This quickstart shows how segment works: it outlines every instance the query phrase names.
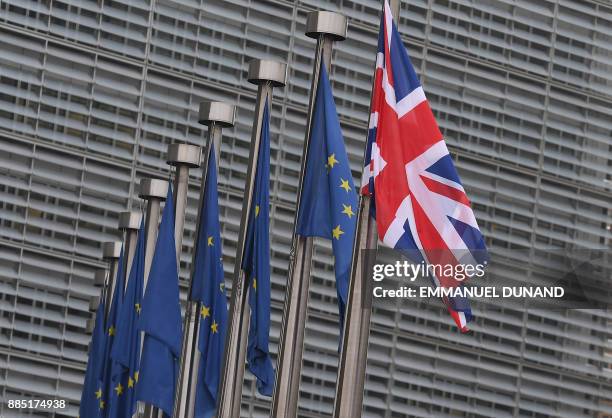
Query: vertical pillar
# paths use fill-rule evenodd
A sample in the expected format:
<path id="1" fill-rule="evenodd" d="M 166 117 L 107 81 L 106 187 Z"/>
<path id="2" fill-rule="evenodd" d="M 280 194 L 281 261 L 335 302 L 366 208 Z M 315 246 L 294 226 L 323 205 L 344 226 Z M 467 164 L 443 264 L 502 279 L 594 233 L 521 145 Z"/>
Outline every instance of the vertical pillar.
<path id="1" fill-rule="evenodd" d="M 133 260 L 133 258 L 136 248 L 137 240 L 137 236 L 140 225 L 142 219 L 142 215 L 140 211 L 130 211 L 126 212 L 121 212 L 119 216 L 119 229 L 125 231 L 125 239 L 123 267 L 124 279 L 124 291 L 127 286 L 127 281 Z"/>
<path id="2" fill-rule="evenodd" d="M 372 203 L 371 196 L 361 195 L 359 203 L 356 232 L 354 241 L 348 299 L 338 373 L 333 418 L 360 417 L 362 412 L 367 356 L 371 311 L 371 307 L 364 305 L 364 292 L 368 290 L 365 285 L 363 273 L 361 269 L 363 261 L 362 249 L 376 249 L 378 241 L 376 222 L 370 215 L 370 211 Z M 391 0 L 389 5 L 393 16 L 399 18 L 401 0 Z M 384 14 L 385 1 L 383 1 L 383 12 Z"/>
<path id="3" fill-rule="evenodd" d="M 243 203 L 240 231 L 238 237 L 231 297 L 224 364 L 224 372 L 221 383 L 219 404 L 217 414 L 218 418 L 239 418 L 240 410 L 248 333 L 249 312 L 247 308 L 248 290 L 245 286 L 245 275 L 242 269 L 249 214 L 251 209 L 255 178 L 265 103 L 271 100 L 273 88 L 286 85 L 286 64 L 265 60 L 255 60 L 250 62 L 248 76 L 249 82 L 258 85 L 257 99 L 255 107 L 253 128 Z"/>
<path id="4" fill-rule="evenodd" d="M 112 299 L 116 287 L 118 266 L 121 250 L 121 242 L 119 241 L 104 242 L 102 246 L 103 254 L 103 258 L 109 261 L 109 272 L 106 286 L 105 311 L 105 316 L 107 319 Z"/>
<path id="5" fill-rule="evenodd" d="M 173 418 L 193 418 L 195 413 L 195 402 L 200 356 L 197 346 L 198 342 L 200 305 L 197 301 L 187 300 L 183 329 L 182 350 L 180 364 L 179 375 L 176 392 Z M 193 251 L 190 275 L 190 288 L 191 288 L 197 250 L 197 238 L 200 232 L 201 221 L 200 216 L 204 198 L 205 181 L 208 175 L 208 170 L 218 170 L 218 166 L 209 168 L 210 145 L 214 144 L 216 164 L 219 164 L 220 146 L 223 127 L 233 127 L 235 116 L 235 106 L 220 102 L 202 102 L 200 105 L 198 123 L 208 126 L 208 139 L 202 161 L 202 172 L 198 210 L 198 216 L 196 224 L 196 238 Z"/>
<path id="6" fill-rule="evenodd" d="M 307 121 L 298 188 L 292 245 L 280 338 L 279 358 L 271 412 L 271 418 L 296 418 L 298 410 L 299 389 L 302 361 L 311 265 L 313 244 L 313 237 L 298 236 L 296 232 L 302 190 L 308 155 L 314 109 L 319 80 L 321 60 L 330 72 L 333 42 L 346 39 L 347 21 L 344 15 L 325 11 L 317 11 L 307 14 L 306 35 L 317 39 Z"/>

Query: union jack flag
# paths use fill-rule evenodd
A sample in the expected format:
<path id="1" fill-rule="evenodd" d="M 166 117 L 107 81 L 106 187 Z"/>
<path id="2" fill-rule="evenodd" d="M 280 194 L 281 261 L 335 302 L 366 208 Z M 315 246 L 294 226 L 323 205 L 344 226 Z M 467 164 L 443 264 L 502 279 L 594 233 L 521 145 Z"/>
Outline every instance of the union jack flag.
<path id="1" fill-rule="evenodd" d="M 468 199 L 457 173 L 446 145 L 392 17 L 389 4 L 385 1 L 379 36 L 368 140 L 361 193 L 373 196 L 373 215 L 376 219 L 379 237 L 386 246 L 418 254 L 422 261 L 433 264 L 465 264 L 466 256 L 471 263 L 483 263 L 486 259 L 486 247 Z M 444 299 L 445 304 L 460 330 L 465 333 L 472 316 L 468 300 Z M 451 275 L 432 276 L 435 285 L 447 287 L 462 285 Z"/>

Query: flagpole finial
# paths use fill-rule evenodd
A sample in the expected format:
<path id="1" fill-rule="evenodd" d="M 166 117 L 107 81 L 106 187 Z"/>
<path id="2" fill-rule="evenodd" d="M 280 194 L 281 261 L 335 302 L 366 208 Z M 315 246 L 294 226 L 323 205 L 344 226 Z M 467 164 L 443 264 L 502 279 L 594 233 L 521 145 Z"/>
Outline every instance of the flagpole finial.
<path id="1" fill-rule="evenodd" d="M 90 318 L 86 320 L 85 331 L 87 334 L 91 335 L 93 332 L 95 325 L 95 318 Z"/>
<path id="2" fill-rule="evenodd" d="M 122 230 L 138 230 L 140 226 L 142 215 L 139 211 L 127 211 L 119 213 L 119 219 L 118 228 Z"/>
<path id="3" fill-rule="evenodd" d="M 102 255 L 103 259 L 109 259 L 107 260 L 118 259 L 120 256 L 122 244 L 121 241 L 112 241 L 108 242 L 104 242 L 102 245 Z"/>
<path id="4" fill-rule="evenodd" d="M 222 127 L 233 127 L 235 122 L 235 113 L 236 109 L 235 105 L 223 102 L 208 101 L 200 102 L 199 111 L 198 123 L 205 125 L 210 125 L 215 123 Z"/>
<path id="5" fill-rule="evenodd" d="M 140 184 L 140 188 L 139 197 L 146 199 L 156 198 L 161 200 L 165 200 L 168 190 L 168 181 L 159 179 L 151 178 L 146 178 L 141 180 Z"/>
<path id="6" fill-rule="evenodd" d="M 101 297 L 99 296 L 94 296 L 90 299 L 89 304 L 89 310 L 93 312 L 95 312 L 97 309 L 101 301 Z"/>
<path id="7" fill-rule="evenodd" d="M 287 75 L 287 65 L 284 63 L 268 60 L 264 60 L 256 59 L 249 62 L 248 80 L 250 83 L 258 85 L 269 82 L 274 87 L 280 87 L 285 86 Z"/>
<path id="8" fill-rule="evenodd" d="M 107 273 L 106 269 L 99 269 L 95 271 L 94 276 L 94 286 L 99 287 L 100 287 L 104 286 L 107 277 Z"/>
<path id="9" fill-rule="evenodd" d="M 196 168 L 200 167 L 201 161 L 201 147 L 194 145 L 180 143 L 178 144 L 171 144 L 168 146 L 167 157 L 167 163 L 173 166 L 184 165 L 190 168 Z"/>
<path id="10" fill-rule="evenodd" d="M 331 37 L 333 41 L 342 41 L 346 39 L 348 22 L 345 16 L 338 13 L 327 11 L 315 11 L 309 13 L 307 16 L 306 31 L 306 36 L 317 39 L 321 35 L 325 35 Z"/>

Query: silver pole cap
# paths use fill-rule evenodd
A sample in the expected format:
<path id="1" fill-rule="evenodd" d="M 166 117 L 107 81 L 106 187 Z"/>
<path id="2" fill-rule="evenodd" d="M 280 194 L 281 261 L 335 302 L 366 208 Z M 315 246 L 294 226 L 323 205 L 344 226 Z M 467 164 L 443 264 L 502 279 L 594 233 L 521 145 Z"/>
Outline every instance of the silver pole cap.
<path id="1" fill-rule="evenodd" d="M 92 311 L 96 311 L 99 305 L 101 300 L 100 296 L 95 296 L 91 298 L 89 304 L 89 310 Z"/>
<path id="2" fill-rule="evenodd" d="M 86 320 L 85 331 L 87 334 L 92 334 L 95 326 L 95 318 L 91 318 Z"/>
<path id="3" fill-rule="evenodd" d="M 201 147 L 193 145 L 180 143 L 182 144 L 171 144 L 168 146 L 167 159 L 167 163 L 174 166 L 181 165 L 185 165 L 191 168 L 196 168 L 200 166 L 201 162 Z"/>
<path id="4" fill-rule="evenodd" d="M 166 198 L 168 190 L 168 181 L 159 179 L 151 178 L 147 178 L 140 181 L 140 188 L 139 197 L 146 199 L 157 198 L 163 200 Z"/>
<path id="5" fill-rule="evenodd" d="M 108 259 L 119 259 L 121 251 L 122 243 L 121 241 L 112 241 L 110 242 L 103 242 L 102 247 L 103 258 Z"/>
<path id="6" fill-rule="evenodd" d="M 106 280 L 107 275 L 107 271 L 104 269 L 99 269 L 95 271 L 94 276 L 94 285 L 97 286 L 103 286 Z"/>
<path id="7" fill-rule="evenodd" d="M 127 211 L 119 213 L 119 229 L 138 230 L 141 222 L 142 216 L 141 212 L 137 211 Z"/>
<path id="8" fill-rule="evenodd" d="M 286 84 L 287 72 L 287 64 L 269 60 L 260 60 L 256 59 L 249 62 L 248 81 L 254 84 L 262 84 L 270 81 L 273 87 L 281 87 Z"/>
<path id="9" fill-rule="evenodd" d="M 198 122 L 204 125 L 209 125 L 214 122 L 223 127 L 230 127 L 234 126 L 235 120 L 235 112 L 236 108 L 235 105 L 223 102 L 210 102 L 206 101 L 200 103 Z"/>
<path id="10" fill-rule="evenodd" d="M 335 41 L 341 41 L 346 39 L 347 31 L 347 20 L 345 16 L 338 13 L 327 11 L 314 11 L 307 14 L 306 33 L 307 36 L 313 38 L 318 38 L 319 35 L 326 35 L 331 37 Z"/>

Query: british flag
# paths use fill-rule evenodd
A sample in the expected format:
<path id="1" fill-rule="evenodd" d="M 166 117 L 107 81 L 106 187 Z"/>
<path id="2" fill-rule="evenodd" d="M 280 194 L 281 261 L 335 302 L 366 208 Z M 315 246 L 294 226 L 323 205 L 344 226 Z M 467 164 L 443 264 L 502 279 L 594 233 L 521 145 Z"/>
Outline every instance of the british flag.
<path id="1" fill-rule="evenodd" d="M 393 20 L 389 4 L 385 1 L 379 37 L 366 156 L 361 193 L 373 196 L 374 202 L 372 216 L 375 216 L 380 240 L 389 247 L 418 253 L 423 261 L 432 264 L 454 264 L 465 263 L 466 255 L 471 263 L 484 263 L 487 256 L 484 242 L 469 201 L 415 71 Z M 445 304 L 460 330 L 465 333 L 472 316 L 467 300 L 445 299 Z M 439 275 L 431 277 L 436 286 L 461 286 L 460 282 L 450 275 Z"/>

